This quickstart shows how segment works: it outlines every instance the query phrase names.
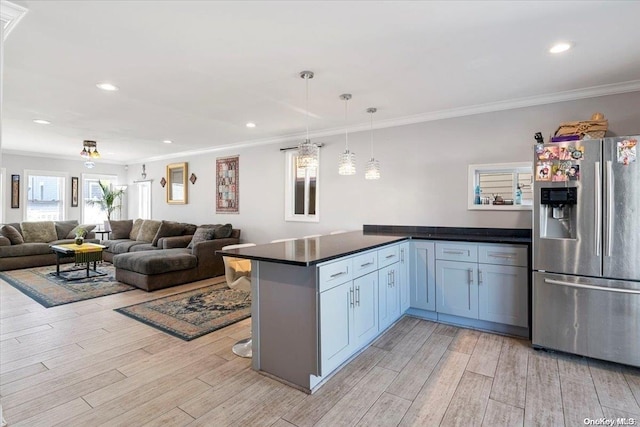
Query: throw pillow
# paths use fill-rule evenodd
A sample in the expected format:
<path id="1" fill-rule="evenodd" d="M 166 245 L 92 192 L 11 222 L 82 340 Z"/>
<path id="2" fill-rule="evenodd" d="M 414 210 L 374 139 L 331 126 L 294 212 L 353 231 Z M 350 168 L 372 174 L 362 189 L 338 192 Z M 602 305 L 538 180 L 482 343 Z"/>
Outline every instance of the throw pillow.
<path id="1" fill-rule="evenodd" d="M 230 224 L 225 224 L 214 228 L 214 237 L 217 239 L 228 238 L 231 236 L 232 232 L 232 225 Z"/>
<path id="2" fill-rule="evenodd" d="M 24 243 L 24 239 L 20 233 L 17 229 L 10 225 L 3 225 L 0 231 L 5 237 L 9 239 L 12 245 L 16 245 Z"/>
<path id="3" fill-rule="evenodd" d="M 137 240 L 137 238 L 141 228 L 144 221 L 143 219 L 137 219 L 131 224 L 133 224 L 129 234 L 128 238 L 132 240 Z M 126 238 L 128 237 L 124 237 L 122 238 Z"/>
<path id="4" fill-rule="evenodd" d="M 74 227 L 78 225 L 78 220 L 70 220 L 68 221 L 56 221 L 55 224 L 56 231 L 58 240 L 66 239 L 68 235 Z"/>
<path id="5" fill-rule="evenodd" d="M 96 225 L 90 224 L 82 224 L 75 227 L 67 234 L 66 238 L 68 239 L 72 239 L 76 238 L 77 233 L 81 230 L 83 230 L 83 234 L 82 237 L 84 237 L 96 227 Z"/>
<path id="6" fill-rule="evenodd" d="M 112 240 L 123 239 L 129 239 L 134 224 L 133 220 L 110 220 L 109 224 L 111 231 L 109 238 Z"/>
<path id="7" fill-rule="evenodd" d="M 57 240 L 57 235 L 54 222 L 52 221 L 38 221 L 34 222 L 21 222 L 21 228 L 23 237 L 25 243 L 48 243 Z"/>
<path id="8" fill-rule="evenodd" d="M 139 232 L 137 236 L 136 241 L 141 241 L 145 242 L 150 243 L 152 242 L 161 224 L 161 221 L 155 220 L 143 220 L 143 222 Z"/>
<path id="9" fill-rule="evenodd" d="M 185 226 L 184 227 L 183 235 L 192 235 L 194 234 L 197 227 L 195 224 L 185 223 L 181 223 Z"/>
<path id="10" fill-rule="evenodd" d="M 213 228 L 208 228 L 198 227 L 195 232 L 191 241 L 187 247 L 188 249 L 192 249 L 196 243 L 204 241 L 212 240 L 214 239 L 215 229 Z"/>
<path id="11" fill-rule="evenodd" d="M 158 247 L 158 243 L 159 239 L 165 237 L 178 236 L 182 235 L 184 229 L 184 225 L 176 222 L 166 221 L 161 221 L 161 224 L 154 238 L 153 237 L 152 245 Z"/>

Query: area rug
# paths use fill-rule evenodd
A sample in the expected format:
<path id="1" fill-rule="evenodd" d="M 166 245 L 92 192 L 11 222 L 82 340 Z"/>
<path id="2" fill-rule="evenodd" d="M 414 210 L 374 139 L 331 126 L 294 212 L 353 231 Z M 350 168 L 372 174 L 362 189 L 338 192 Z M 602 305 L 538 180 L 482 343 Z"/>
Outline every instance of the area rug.
<path id="1" fill-rule="evenodd" d="M 189 341 L 247 318 L 251 316 L 251 292 L 229 289 L 224 281 L 197 289 L 172 295 L 114 310 L 184 340 Z"/>
<path id="2" fill-rule="evenodd" d="M 0 277 L 12 286 L 47 308 L 132 290 L 137 288 L 115 281 L 115 269 L 112 264 L 104 263 L 98 265 L 98 270 L 107 274 L 103 276 L 86 278 L 82 278 L 78 280 L 68 281 L 56 275 L 56 266 L 49 266 L 0 272 Z M 82 269 L 68 274 L 67 278 L 82 277 L 86 275 L 86 270 Z M 61 271 L 67 270 L 74 267 L 70 264 L 61 265 Z"/>

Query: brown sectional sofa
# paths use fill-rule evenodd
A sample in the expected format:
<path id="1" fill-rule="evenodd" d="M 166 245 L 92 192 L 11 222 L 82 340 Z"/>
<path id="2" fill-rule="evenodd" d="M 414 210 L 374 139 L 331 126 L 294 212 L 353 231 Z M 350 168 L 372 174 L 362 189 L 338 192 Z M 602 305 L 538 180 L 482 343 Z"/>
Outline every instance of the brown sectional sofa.
<path id="1" fill-rule="evenodd" d="M 196 227 L 189 224 L 170 223 L 165 227 L 168 222 L 162 221 L 160 225 L 149 223 L 146 219 L 142 224 L 133 224 L 129 230 L 129 223 L 111 223 L 113 237 L 125 237 L 128 229 L 130 238 L 135 234 L 137 239 L 121 238 L 103 242 L 107 248 L 104 253 L 104 258 L 113 262 L 116 270 L 116 280 L 150 291 L 217 276 L 224 274 L 224 264 L 221 256 L 214 253 L 227 245 L 239 243 L 241 230 L 232 228 L 231 224 L 203 225 Z M 176 235 L 183 225 L 186 229 L 190 234 L 167 236 L 163 232 Z M 152 240 L 149 236 L 157 225 L 157 231 Z"/>
<path id="2" fill-rule="evenodd" d="M 56 264 L 56 254 L 50 249 L 50 245 L 74 243 L 75 239 L 67 236 L 74 236 L 73 229 L 79 226 L 77 219 L 68 221 L 40 221 L 5 224 L 0 229 L 0 271 L 28 268 Z M 85 242 L 92 243 L 100 243 L 93 232 L 89 232 L 85 237 Z M 62 258 L 60 262 L 73 262 L 73 258 Z M 10 227 L 18 232 L 20 236 L 15 235 L 13 231 L 5 225 Z M 88 230 L 94 226 L 82 226 Z"/>

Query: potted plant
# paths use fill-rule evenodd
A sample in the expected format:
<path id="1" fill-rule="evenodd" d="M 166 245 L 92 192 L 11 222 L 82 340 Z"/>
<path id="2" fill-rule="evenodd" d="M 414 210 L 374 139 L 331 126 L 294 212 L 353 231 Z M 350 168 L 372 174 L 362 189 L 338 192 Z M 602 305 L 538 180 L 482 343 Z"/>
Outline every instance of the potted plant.
<path id="1" fill-rule="evenodd" d="M 125 190 L 123 189 L 112 189 L 110 185 L 106 184 L 101 181 L 98 181 L 102 194 L 100 199 L 94 200 L 86 200 L 91 205 L 98 205 L 101 209 L 107 213 L 107 220 L 110 221 L 110 218 L 113 211 L 121 206 L 119 203 L 123 194 Z"/>
<path id="2" fill-rule="evenodd" d="M 87 235 L 87 231 L 83 228 L 79 228 L 75 233 L 75 241 L 76 245 L 82 245 L 84 241 L 84 237 Z"/>

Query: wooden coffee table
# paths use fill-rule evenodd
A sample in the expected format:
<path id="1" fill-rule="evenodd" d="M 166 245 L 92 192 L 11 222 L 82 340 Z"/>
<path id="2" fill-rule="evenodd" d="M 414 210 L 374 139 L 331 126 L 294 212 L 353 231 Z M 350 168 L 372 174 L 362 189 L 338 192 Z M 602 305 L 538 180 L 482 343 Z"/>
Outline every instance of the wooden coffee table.
<path id="1" fill-rule="evenodd" d="M 102 260 L 103 251 L 106 247 L 102 245 L 90 243 L 84 243 L 81 245 L 74 244 L 49 245 L 56 255 L 56 275 L 68 281 L 78 280 L 86 278 L 103 276 L 107 274 L 97 270 L 97 262 Z M 76 264 L 82 264 L 86 263 L 86 277 L 79 277 L 71 278 L 67 274 L 75 271 L 85 270 L 85 267 L 67 269 L 61 272 L 60 269 L 60 260 L 64 258 L 69 258 L 74 256 Z M 93 261 L 93 270 L 90 269 L 90 265 Z"/>

